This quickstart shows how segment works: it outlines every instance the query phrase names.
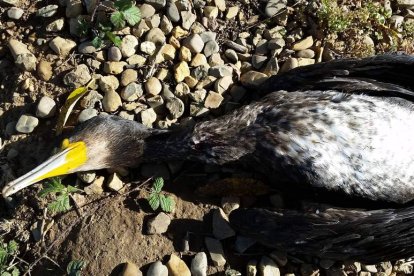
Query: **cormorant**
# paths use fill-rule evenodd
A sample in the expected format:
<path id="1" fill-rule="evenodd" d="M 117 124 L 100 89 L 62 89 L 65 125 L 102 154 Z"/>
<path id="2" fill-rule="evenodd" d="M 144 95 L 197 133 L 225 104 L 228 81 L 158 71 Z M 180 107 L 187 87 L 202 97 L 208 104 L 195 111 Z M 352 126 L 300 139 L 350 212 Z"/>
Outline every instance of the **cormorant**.
<path id="1" fill-rule="evenodd" d="M 309 187 L 314 191 L 321 190 L 340 195 L 352 205 L 352 199 L 357 198 L 402 204 L 414 199 L 414 73 L 414 57 L 406 55 L 384 55 L 369 58 L 340 60 L 303 67 L 272 77 L 258 90 L 256 94 L 267 94 L 260 99 L 219 118 L 200 122 L 190 129 L 178 131 L 149 129 L 138 123 L 112 116 L 97 116 L 78 126 L 72 136 L 62 141 L 62 151 L 28 173 L 3 187 L 3 196 L 7 197 L 32 184 L 49 177 L 76 172 L 123 166 L 132 167 L 147 161 L 178 160 L 195 160 L 211 164 L 235 164 L 263 174 L 280 189 L 295 194 Z M 276 212 L 260 209 L 237 209 L 230 214 L 230 221 L 243 235 L 252 237 L 268 246 L 282 248 L 293 254 L 305 254 L 335 260 L 357 260 L 367 262 L 405 258 L 414 255 L 414 207 L 403 207 L 394 209 L 362 210 L 333 208 L 303 211 L 291 210 L 280 210 Z"/>

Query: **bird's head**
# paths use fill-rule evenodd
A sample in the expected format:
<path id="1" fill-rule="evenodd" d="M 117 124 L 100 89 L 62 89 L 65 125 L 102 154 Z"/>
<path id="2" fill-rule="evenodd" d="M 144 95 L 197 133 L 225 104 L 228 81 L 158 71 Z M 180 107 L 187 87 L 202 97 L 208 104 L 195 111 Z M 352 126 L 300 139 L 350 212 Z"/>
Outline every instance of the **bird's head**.
<path id="1" fill-rule="evenodd" d="M 119 118 L 115 116 L 97 116 L 79 125 L 74 131 L 72 135 L 62 140 L 59 152 L 29 172 L 9 183 L 2 190 L 3 197 L 7 197 L 27 187 L 44 179 L 48 178 L 77 172 L 119 167 L 129 167 L 138 165 L 144 149 L 145 139 L 153 134 L 162 131 L 150 129 L 136 122 Z"/>

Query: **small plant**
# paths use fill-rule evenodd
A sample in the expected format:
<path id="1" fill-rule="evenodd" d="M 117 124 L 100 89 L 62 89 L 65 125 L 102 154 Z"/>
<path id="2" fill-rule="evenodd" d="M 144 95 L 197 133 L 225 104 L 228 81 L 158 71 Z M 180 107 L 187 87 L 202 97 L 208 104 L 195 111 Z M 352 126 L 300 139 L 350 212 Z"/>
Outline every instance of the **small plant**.
<path id="1" fill-rule="evenodd" d="M 39 192 L 39 197 L 44 197 L 49 194 L 55 194 L 57 195 L 56 199 L 52 202 L 48 204 L 48 209 L 55 213 L 64 212 L 70 210 L 71 206 L 69 196 L 70 193 L 78 192 L 83 191 L 79 189 L 70 185 L 66 186 L 61 183 L 61 178 L 56 177 L 45 183 L 45 187 Z"/>
<path id="2" fill-rule="evenodd" d="M 81 274 L 81 270 L 86 266 L 86 262 L 82 260 L 72 260 L 67 266 L 67 272 L 68 276 L 80 276 Z"/>
<path id="3" fill-rule="evenodd" d="M 2 238 L 0 238 L 0 276 L 18 276 L 20 273 L 18 268 L 17 268 L 15 263 L 13 263 L 13 256 L 16 256 L 18 252 L 18 244 L 14 241 L 12 240 L 7 243 L 2 240 Z"/>
<path id="4" fill-rule="evenodd" d="M 141 13 L 138 7 L 136 7 L 134 1 L 128 0 L 118 0 L 114 2 L 114 3 L 116 10 L 116 11 L 112 13 L 110 19 L 115 28 L 124 28 L 126 25 L 126 21 L 129 25 L 133 26 L 137 24 L 140 20 L 141 18 Z"/>
<path id="5" fill-rule="evenodd" d="M 153 185 L 151 189 L 151 193 L 147 199 L 149 204 L 154 211 L 155 211 L 160 207 L 165 212 L 172 212 L 172 211 L 174 207 L 175 203 L 172 197 L 168 196 L 166 196 L 161 192 L 164 185 L 164 179 L 160 177 L 155 179 Z"/>

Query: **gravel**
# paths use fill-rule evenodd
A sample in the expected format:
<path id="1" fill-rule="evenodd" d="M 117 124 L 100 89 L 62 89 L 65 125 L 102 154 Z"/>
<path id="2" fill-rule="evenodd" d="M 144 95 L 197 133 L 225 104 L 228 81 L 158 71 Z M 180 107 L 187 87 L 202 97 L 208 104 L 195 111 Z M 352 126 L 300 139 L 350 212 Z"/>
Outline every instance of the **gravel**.
<path id="1" fill-rule="evenodd" d="M 17 132 L 27 134 L 33 132 L 39 123 L 39 121 L 36 117 L 28 115 L 22 115 L 17 122 L 15 128 Z"/>

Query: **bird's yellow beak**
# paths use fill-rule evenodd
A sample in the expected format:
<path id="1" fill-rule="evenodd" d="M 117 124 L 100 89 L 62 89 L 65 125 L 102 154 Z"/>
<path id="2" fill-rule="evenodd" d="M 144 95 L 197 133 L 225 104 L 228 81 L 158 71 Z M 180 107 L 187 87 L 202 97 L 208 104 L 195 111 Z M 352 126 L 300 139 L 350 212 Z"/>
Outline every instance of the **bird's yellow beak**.
<path id="1" fill-rule="evenodd" d="M 64 139 L 62 143 L 62 150 L 31 171 L 9 183 L 3 188 L 2 193 L 3 197 L 8 197 L 26 187 L 27 187 L 44 179 L 56 176 L 68 174 L 73 172 L 87 161 L 87 148 L 84 142 L 78 142 L 70 143 L 68 139 Z"/>

